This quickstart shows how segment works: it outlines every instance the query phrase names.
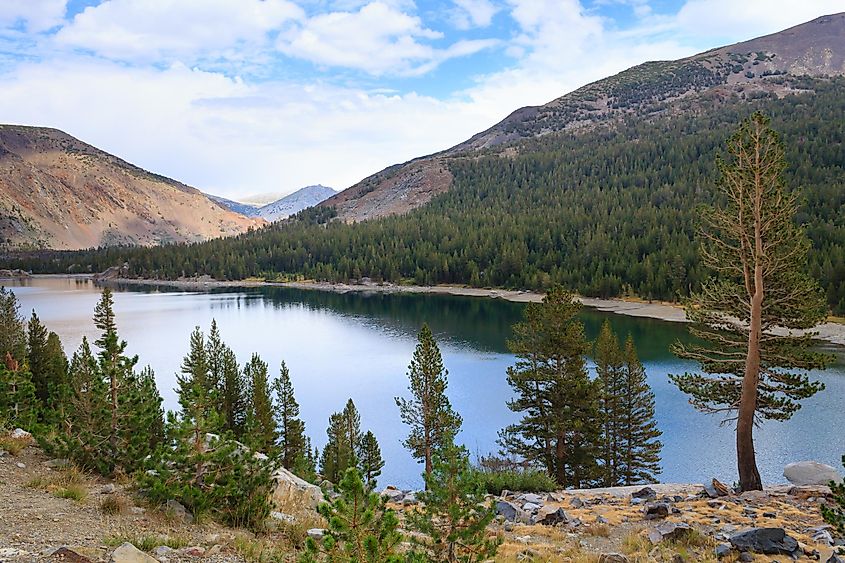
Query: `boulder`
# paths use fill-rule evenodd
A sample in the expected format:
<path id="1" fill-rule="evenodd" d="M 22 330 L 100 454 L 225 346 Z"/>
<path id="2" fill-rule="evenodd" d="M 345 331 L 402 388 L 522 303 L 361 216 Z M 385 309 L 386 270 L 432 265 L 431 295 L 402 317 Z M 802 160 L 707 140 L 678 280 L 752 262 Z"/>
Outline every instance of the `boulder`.
<path id="1" fill-rule="evenodd" d="M 719 559 L 726 557 L 732 552 L 732 546 L 729 544 L 724 543 L 717 545 L 714 549 L 714 555 Z"/>
<path id="2" fill-rule="evenodd" d="M 525 493 L 516 498 L 525 503 L 530 503 L 538 505 L 543 505 L 544 501 L 542 497 L 536 494 L 532 493 Z"/>
<path id="3" fill-rule="evenodd" d="M 664 518 L 668 516 L 670 511 L 669 505 L 665 503 L 659 503 L 655 504 L 649 504 L 643 509 L 644 517 L 647 520 Z"/>
<path id="4" fill-rule="evenodd" d="M 512 503 L 504 500 L 498 500 L 495 505 L 496 514 L 504 517 L 506 521 L 514 522 L 529 523 L 531 519 L 529 514 L 524 511 Z"/>
<path id="5" fill-rule="evenodd" d="M 532 503 L 530 502 L 526 502 L 522 507 L 522 509 L 528 512 L 533 513 L 537 512 L 541 507 L 539 504 Z"/>
<path id="6" fill-rule="evenodd" d="M 563 523 L 567 523 L 570 519 L 566 512 L 562 508 L 542 507 L 536 517 L 536 523 L 549 526 L 554 526 Z"/>
<path id="7" fill-rule="evenodd" d="M 616 553 L 606 553 L 600 555 L 599 559 L 599 563 L 629 563 L 630 561 L 628 557 L 622 554 Z"/>
<path id="8" fill-rule="evenodd" d="M 172 556 L 176 553 L 175 550 L 168 546 L 163 545 L 155 547 L 152 551 L 154 557 L 160 560 L 165 559 Z"/>
<path id="9" fill-rule="evenodd" d="M 388 486 L 379 494 L 389 502 L 396 503 L 401 503 L 405 497 L 405 493 L 402 491 L 392 486 Z"/>
<path id="10" fill-rule="evenodd" d="M 839 483 L 843 481 L 842 477 L 834 467 L 824 464 L 812 461 L 803 461 L 789 464 L 784 468 L 783 475 L 790 483 L 800 486 L 813 485 L 827 485 L 832 481 Z"/>
<path id="11" fill-rule="evenodd" d="M 43 462 L 44 466 L 52 469 L 57 468 L 63 468 L 68 467 L 72 464 L 68 459 L 62 458 L 56 458 Z"/>
<path id="12" fill-rule="evenodd" d="M 657 494 L 655 490 L 650 487 L 645 487 L 641 489 L 632 493 L 631 492 L 631 497 L 646 500 L 654 500 L 657 498 Z"/>
<path id="13" fill-rule="evenodd" d="M 755 553 L 780 555 L 791 555 L 799 550 L 798 542 L 793 538 L 787 535 L 783 528 L 754 528 L 732 536 L 729 540 L 732 546 L 738 550 L 744 552 L 750 551 Z"/>
<path id="14" fill-rule="evenodd" d="M 91 563 L 92 559 L 84 555 L 77 552 L 77 550 L 64 546 L 62 546 L 50 554 L 50 558 L 59 560 L 68 563 Z"/>
<path id="15" fill-rule="evenodd" d="M 326 532 L 326 529 L 317 528 L 314 528 L 307 530 L 307 536 L 312 539 L 318 542 L 322 540 Z"/>
<path id="16" fill-rule="evenodd" d="M 827 559 L 826 563 L 845 563 L 845 555 L 838 555 L 834 553 Z"/>
<path id="17" fill-rule="evenodd" d="M 692 528 L 688 525 L 684 523 L 668 522 L 663 522 L 648 532 L 648 538 L 652 544 L 658 544 L 664 541 L 674 541 L 679 539 L 691 532 Z"/>
<path id="18" fill-rule="evenodd" d="M 110 558 L 110 563 L 158 563 L 156 559 L 138 549 L 132 544 L 127 542 L 115 549 Z"/>
<path id="19" fill-rule="evenodd" d="M 193 515 L 180 503 L 174 499 L 170 499 L 165 504 L 165 511 L 174 517 L 179 519 L 188 524 L 193 523 L 194 519 Z"/>
<path id="20" fill-rule="evenodd" d="M 272 500 L 276 507 L 284 511 L 294 512 L 298 509 L 305 508 L 315 510 L 324 497 L 320 488 L 303 480 L 284 468 L 279 467 L 273 474 L 273 479 L 275 483 L 272 495 Z"/>

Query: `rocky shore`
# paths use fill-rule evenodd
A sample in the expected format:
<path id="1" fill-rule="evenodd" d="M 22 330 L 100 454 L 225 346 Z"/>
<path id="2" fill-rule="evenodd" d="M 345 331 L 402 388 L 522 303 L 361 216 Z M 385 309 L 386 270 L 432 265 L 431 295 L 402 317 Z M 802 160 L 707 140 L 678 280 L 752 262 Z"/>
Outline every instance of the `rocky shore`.
<path id="1" fill-rule="evenodd" d="M 675 484 L 557 491 L 539 493 L 508 491 L 487 498 L 495 506 L 496 517 L 488 532 L 503 539 L 497 561 L 560 561 L 598 563 L 733 561 L 785 562 L 794 560 L 845 563 L 845 558 L 833 554 L 845 541 L 820 518 L 819 506 L 830 498 L 830 488 L 817 482 L 839 474 L 832 468 L 806 462 L 785 470 L 786 477 L 799 483 L 739 494 L 717 481 L 703 485 Z M 26 445 L 15 452 L 0 451 L 0 561 L 50 561 L 130 563 L 201 561 L 293 561 L 306 536 L 321 537 L 324 524 L 313 509 L 325 493 L 332 494 L 328 483 L 322 490 L 281 469 L 276 475 L 275 505 L 265 534 L 259 535 L 226 528 L 209 521 L 198 522 L 175 500 L 162 507 L 146 506 L 128 480 L 108 481 L 78 472 L 62 460 L 50 459 L 23 434 L 17 436 Z M 416 492 L 387 487 L 379 492 L 400 516 L 419 507 Z"/>

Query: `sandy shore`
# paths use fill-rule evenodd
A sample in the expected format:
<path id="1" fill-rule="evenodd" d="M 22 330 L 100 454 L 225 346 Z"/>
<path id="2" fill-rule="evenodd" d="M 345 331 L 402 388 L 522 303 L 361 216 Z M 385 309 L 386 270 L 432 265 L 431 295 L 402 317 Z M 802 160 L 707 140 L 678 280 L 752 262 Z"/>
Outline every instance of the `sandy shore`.
<path id="1" fill-rule="evenodd" d="M 122 284 L 181 288 L 191 290 L 204 290 L 218 288 L 269 287 L 286 287 L 306 290 L 329 291 L 339 293 L 354 292 L 428 294 L 438 294 L 473 297 L 496 298 L 519 303 L 540 302 L 545 294 L 535 292 L 477 288 L 458 286 L 411 286 L 388 284 L 336 284 L 324 282 L 290 282 L 238 281 L 194 280 L 161 280 L 113 279 L 108 282 Z M 584 305 L 601 311 L 630 316 L 656 319 L 671 322 L 687 322 L 684 310 L 680 305 L 662 302 L 650 302 L 631 300 L 578 297 Z M 840 346 L 845 346 L 845 324 L 826 322 L 815 328 L 819 339 Z"/>

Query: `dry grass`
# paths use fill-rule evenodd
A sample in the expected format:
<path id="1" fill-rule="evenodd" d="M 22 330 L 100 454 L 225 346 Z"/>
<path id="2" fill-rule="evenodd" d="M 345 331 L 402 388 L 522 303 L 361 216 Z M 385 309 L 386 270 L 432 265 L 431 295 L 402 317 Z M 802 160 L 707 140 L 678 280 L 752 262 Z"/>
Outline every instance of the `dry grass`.
<path id="1" fill-rule="evenodd" d="M 584 525 L 583 532 L 585 535 L 602 537 L 610 537 L 611 530 L 607 524 L 595 523 Z"/>
<path id="2" fill-rule="evenodd" d="M 265 538 L 257 538 L 245 536 L 239 536 L 234 539 L 233 546 L 234 550 L 242 557 L 248 561 L 258 563 L 281 563 L 290 559 L 291 550 L 280 547 L 275 542 Z"/>
<path id="3" fill-rule="evenodd" d="M 166 546 L 174 549 L 178 549 L 190 545 L 190 540 L 188 537 L 174 534 L 161 535 L 157 534 L 141 533 L 136 530 L 128 530 L 105 538 L 104 543 L 109 546 L 113 547 L 121 545 L 127 542 L 132 544 L 137 548 L 143 551 L 148 552 L 159 546 Z"/>
<path id="4" fill-rule="evenodd" d="M 100 511 L 105 514 L 112 515 L 121 514 L 125 512 L 128 507 L 128 501 L 123 496 L 116 494 L 106 495 L 100 502 L 99 507 Z"/>
<path id="5" fill-rule="evenodd" d="M 28 438 L 14 438 L 8 435 L 2 435 L 0 438 L 0 450 L 8 451 L 12 456 L 16 456 L 33 442 Z"/>
<path id="6" fill-rule="evenodd" d="M 88 497 L 88 492 L 86 488 L 79 484 L 71 484 L 67 486 L 55 488 L 52 492 L 53 495 L 59 498 L 70 499 L 79 502 L 83 501 Z"/>

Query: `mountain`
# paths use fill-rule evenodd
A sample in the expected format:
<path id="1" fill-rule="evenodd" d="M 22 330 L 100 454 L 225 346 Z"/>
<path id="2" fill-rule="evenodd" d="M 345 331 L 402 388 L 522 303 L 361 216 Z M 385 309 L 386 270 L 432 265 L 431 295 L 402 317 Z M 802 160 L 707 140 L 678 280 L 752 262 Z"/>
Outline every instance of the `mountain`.
<path id="1" fill-rule="evenodd" d="M 365 179 L 321 204 L 335 207 L 342 221 L 357 221 L 404 213 L 429 202 L 433 197 L 450 189 L 453 180 L 450 170 L 451 162 L 481 154 L 493 154 L 508 158 L 521 151 L 521 143 L 549 134 L 565 132 L 581 134 L 599 127 L 613 127 L 633 118 L 652 120 L 662 117 L 699 111 L 712 105 L 729 103 L 736 97 L 748 99 L 770 96 L 780 97 L 804 91 L 799 83 L 784 80 L 784 76 L 845 76 L 845 13 L 821 17 L 778 33 L 715 49 L 680 60 L 648 62 L 631 68 L 611 77 L 587 85 L 541 106 L 531 106 L 518 109 L 496 125 L 445 151 L 392 166 Z"/>
<path id="2" fill-rule="evenodd" d="M 261 206 L 233 201 L 221 197 L 206 194 L 209 198 L 233 211 L 249 217 L 257 217 L 272 222 L 284 219 L 303 210 L 314 206 L 337 193 L 334 189 L 319 184 L 301 188 L 293 193 Z"/>
<path id="3" fill-rule="evenodd" d="M 395 283 L 446 284 L 540 290 L 557 284 L 586 296 L 677 300 L 699 287 L 709 274 L 700 263 L 696 231 L 699 204 L 714 204 L 719 173 L 716 162 L 739 123 L 753 112 L 762 111 L 783 139 L 786 163 L 784 185 L 801 190 L 796 220 L 804 225 L 812 245 L 806 267 L 825 291 L 831 310 L 845 315 L 845 124 L 845 78 L 841 55 L 845 47 L 843 16 L 831 16 L 774 35 L 673 62 L 649 63 L 588 86 L 541 107 L 520 109 L 504 121 L 447 151 L 388 168 L 296 217 L 242 235 L 189 246 L 123 249 L 54 256 L 20 255 L 0 261 L 4 267 L 46 272 L 97 271 L 126 262 L 129 275 L 163 278 L 207 274 L 222 280 L 259 276 L 268 279 L 308 279 L 343 282 L 365 278 Z"/>
<path id="4" fill-rule="evenodd" d="M 273 202 L 259 208 L 257 215 L 269 222 L 274 222 L 286 218 L 303 210 L 314 206 L 318 204 L 337 193 L 334 189 L 319 184 L 302 188 L 293 193 Z"/>
<path id="5" fill-rule="evenodd" d="M 156 245 L 173 242 L 189 242 L 242 233 L 264 223 L 235 213 L 209 200 L 198 190 L 176 181 L 144 170 L 55 129 L 12 125 L 0 125 L 0 249 L 30 248 L 77 249 L 99 246 L 128 245 Z"/>
<path id="6" fill-rule="evenodd" d="M 259 207 L 249 203 L 244 203 L 209 194 L 204 194 L 211 200 L 236 213 L 238 213 L 247 217 L 256 217 Z"/>

